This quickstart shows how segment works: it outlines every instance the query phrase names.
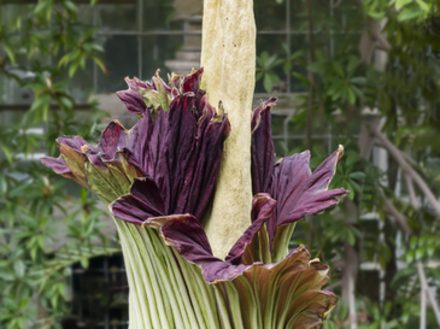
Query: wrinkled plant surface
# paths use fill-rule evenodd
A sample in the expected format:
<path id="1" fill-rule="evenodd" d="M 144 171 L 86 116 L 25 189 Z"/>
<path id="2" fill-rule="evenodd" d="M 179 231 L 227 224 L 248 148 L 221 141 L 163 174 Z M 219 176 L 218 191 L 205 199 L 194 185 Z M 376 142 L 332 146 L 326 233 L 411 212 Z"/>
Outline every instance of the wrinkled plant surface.
<path id="1" fill-rule="evenodd" d="M 252 118 L 252 186 L 254 194 L 248 227 L 223 260 L 214 255 L 204 229 L 210 218 L 209 208 L 214 194 L 222 157 L 223 145 L 231 128 L 226 115 L 209 104 L 205 92 L 199 88 L 203 70 L 199 69 L 186 76 L 173 75 L 167 84 L 157 75 L 147 82 L 136 79 L 127 79 L 128 89 L 117 93 L 128 110 L 138 117 L 138 122 L 129 130 L 116 121 L 111 122 L 104 131 L 97 146 L 90 145 L 80 137 L 60 137 L 58 141 L 60 153 L 58 158 L 45 158 L 41 161 L 57 173 L 73 180 L 96 193 L 109 207 L 119 232 L 130 289 L 129 303 L 130 328 L 267 328 L 319 328 L 326 313 L 337 302 L 334 293 L 322 289 L 328 280 L 328 267 L 310 256 L 304 245 L 288 251 L 288 245 L 296 223 L 305 216 L 320 212 L 337 203 L 346 190 L 328 188 L 343 149 L 336 150 L 314 171 L 309 170 L 310 155 L 307 151 L 276 161 L 272 139 L 270 110 L 275 104 L 275 99 L 267 100 L 254 110 Z"/>

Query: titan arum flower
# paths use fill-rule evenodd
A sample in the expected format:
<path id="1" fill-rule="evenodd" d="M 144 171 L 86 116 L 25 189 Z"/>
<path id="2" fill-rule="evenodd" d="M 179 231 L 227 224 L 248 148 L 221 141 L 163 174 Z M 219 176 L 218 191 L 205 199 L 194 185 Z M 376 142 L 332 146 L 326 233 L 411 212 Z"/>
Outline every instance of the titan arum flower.
<path id="1" fill-rule="evenodd" d="M 255 83 L 256 32 L 252 0 L 204 0 L 201 66 L 206 70 L 202 81 L 202 69 L 185 76 L 172 75 L 167 84 L 157 75 L 149 82 L 127 78 L 128 89 L 117 94 L 128 109 L 139 121 L 129 130 L 116 121 L 110 122 L 97 146 L 88 145 L 80 136 L 58 138 L 60 153 L 59 158 L 46 158 L 41 161 L 56 172 L 95 192 L 108 205 L 115 222 L 122 247 L 129 286 L 129 324 L 131 329 L 165 329 L 172 328 L 195 329 L 304 329 L 319 328 L 326 314 L 336 302 L 335 294 L 322 289 L 328 279 L 328 267 L 310 256 L 304 245 L 289 251 L 288 247 L 296 222 L 305 216 L 318 213 L 336 204 L 345 191 L 341 189 L 328 189 L 343 149 L 336 150 L 313 173 L 309 167 L 309 152 L 304 152 L 276 161 L 271 136 L 270 110 L 276 100 L 269 99 L 252 112 L 252 102 Z M 218 105 L 217 110 L 209 104 Z"/>
<path id="2" fill-rule="evenodd" d="M 97 146 L 88 145 L 80 136 L 58 138 L 60 154 L 58 158 L 45 158 L 41 161 L 57 173 L 73 180 L 95 192 L 109 207 L 117 225 L 126 265 L 130 289 L 130 328 L 138 329 L 157 328 L 296 328 L 319 328 L 325 315 L 336 302 L 335 294 L 322 289 L 328 279 L 328 267 L 316 259 L 312 259 L 304 245 L 288 251 L 288 245 L 295 223 L 306 216 L 318 213 L 336 204 L 345 193 L 344 188 L 328 189 L 343 149 L 336 150 L 313 172 L 309 168 L 310 153 L 304 152 L 276 161 L 271 135 L 271 121 L 270 110 L 275 104 L 275 99 L 269 99 L 254 110 L 250 126 L 252 137 L 252 188 L 254 196 L 248 217 L 236 220 L 248 220 L 249 224 L 224 258 L 214 254 L 205 229 L 211 219 L 210 210 L 220 169 L 224 142 L 231 129 L 227 115 L 208 104 L 206 93 L 200 87 L 203 68 L 186 76 L 172 75 L 167 84 L 157 75 L 149 82 L 127 78 L 128 89 L 117 93 L 128 110 L 138 117 L 138 122 L 129 130 L 116 121 L 111 122 L 103 132 Z"/>

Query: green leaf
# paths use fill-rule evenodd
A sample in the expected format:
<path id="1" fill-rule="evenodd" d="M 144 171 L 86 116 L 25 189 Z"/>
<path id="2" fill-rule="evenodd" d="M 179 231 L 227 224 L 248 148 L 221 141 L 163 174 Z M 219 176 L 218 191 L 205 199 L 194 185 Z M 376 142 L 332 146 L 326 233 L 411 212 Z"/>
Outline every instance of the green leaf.
<path id="1" fill-rule="evenodd" d="M 69 68 L 68 71 L 68 75 L 70 78 L 74 76 L 77 71 L 80 64 L 80 62 L 75 61 L 77 62 L 72 63 Z"/>
<path id="2" fill-rule="evenodd" d="M 107 68 L 102 60 L 98 57 L 94 56 L 93 59 L 93 60 L 103 73 L 107 73 Z"/>
<path id="3" fill-rule="evenodd" d="M 60 67 L 64 66 L 71 61 L 72 55 L 71 53 L 68 53 L 66 54 L 59 60 L 58 65 Z"/>
<path id="4" fill-rule="evenodd" d="M 77 14 L 78 10 L 77 6 L 71 1 L 64 1 L 64 5 L 67 10 L 72 14 Z"/>
<path id="5" fill-rule="evenodd" d="M 74 107 L 74 103 L 71 98 L 65 97 L 64 96 L 60 98 L 60 102 L 64 108 L 68 109 L 72 109 Z"/>
<path id="6" fill-rule="evenodd" d="M 0 175 L 0 194 L 4 194 L 3 195 L 7 193 L 8 191 L 8 183 L 6 177 L 2 175 Z"/>
<path id="7" fill-rule="evenodd" d="M 88 268 L 89 266 L 89 258 L 85 257 L 84 257 L 80 259 L 80 263 L 83 268 Z"/>
<path id="8" fill-rule="evenodd" d="M 6 159 L 11 166 L 13 163 L 13 154 L 11 150 L 5 145 L 1 145 L 0 147 Z"/>
<path id="9" fill-rule="evenodd" d="M 362 180 L 366 178 L 366 173 L 364 172 L 357 171 L 355 172 L 350 173 L 349 178 L 350 176 L 350 179 L 358 180 Z"/>
<path id="10" fill-rule="evenodd" d="M 351 105 L 354 105 L 356 102 L 356 95 L 352 88 L 348 88 L 347 90 L 348 96 L 348 100 Z"/>
<path id="11" fill-rule="evenodd" d="M 305 75 L 296 72 L 292 72 L 292 77 L 293 77 L 303 84 L 306 88 L 310 83 L 310 82 Z"/>
<path id="12" fill-rule="evenodd" d="M 396 10 L 400 10 L 407 5 L 413 2 L 413 0 L 396 0 L 395 3 Z"/>
<path id="13" fill-rule="evenodd" d="M 420 0 L 416 0 L 416 2 L 422 11 L 423 10 L 425 13 L 429 13 L 432 7 L 432 3 L 427 3 L 426 1 Z"/>
<path id="14" fill-rule="evenodd" d="M 23 261 L 22 260 L 18 260 L 14 262 L 14 270 L 17 277 L 20 278 L 24 277 L 25 272 L 26 268 L 26 267 Z"/>
<path id="15" fill-rule="evenodd" d="M 413 20 L 420 17 L 420 12 L 411 8 L 404 8 L 398 15 L 398 20 L 402 22 Z"/>
<path id="16" fill-rule="evenodd" d="M 263 81 L 263 85 L 266 92 L 271 92 L 273 88 L 273 81 L 271 75 L 267 74 L 264 77 Z"/>
<path id="17" fill-rule="evenodd" d="M 11 48 L 7 45 L 5 45 L 4 44 L 3 49 L 5 52 L 7 56 L 13 65 L 14 64 L 16 63 L 16 58 L 14 53 Z"/>

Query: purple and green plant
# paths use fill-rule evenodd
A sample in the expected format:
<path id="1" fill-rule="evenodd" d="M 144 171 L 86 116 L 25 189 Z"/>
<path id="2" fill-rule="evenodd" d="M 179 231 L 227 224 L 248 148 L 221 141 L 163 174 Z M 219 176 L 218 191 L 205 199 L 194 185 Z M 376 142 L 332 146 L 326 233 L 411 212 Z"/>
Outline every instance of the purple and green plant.
<path id="1" fill-rule="evenodd" d="M 305 216 L 318 213 L 336 204 L 346 192 L 343 188 L 328 189 L 343 151 L 339 148 L 314 170 L 309 170 L 310 153 L 306 151 L 276 161 L 271 132 L 271 109 L 276 103 L 274 97 L 262 103 L 253 111 L 251 126 L 252 132 L 252 209 L 248 219 L 249 225 L 224 258 L 214 255 L 204 229 L 210 219 L 210 210 L 220 170 L 224 143 L 231 129 L 228 117 L 221 108 L 217 110 L 208 103 L 206 92 L 200 88 L 203 68 L 184 76 L 172 75 L 167 84 L 157 74 L 148 83 L 137 79 L 127 79 L 128 88 L 117 95 L 139 121 L 129 130 L 116 121 L 111 122 L 103 132 L 98 145 L 91 145 L 78 136 L 58 138 L 60 154 L 58 158 L 45 158 L 41 161 L 57 173 L 73 180 L 96 193 L 109 207 L 119 232 L 130 289 L 129 302 L 130 328 L 319 328 L 326 314 L 336 302 L 335 294 L 322 288 L 328 280 L 328 266 L 311 257 L 304 245 L 289 251 L 288 247 L 296 222 Z"/>
<path id="2" fill-rule="evenodd" d="M 204 4 L 201 66 L 207 70 L 199 69 L 185 76 L 171 75 L 167 84 L 156 74 L 149 83 L 136 79 L 127 79 L 128 89 L 117 94 L 129 111 L 138 117 L 137 123 L 128 131 L 116 120 L 107 126 L 98 145 L 90 145 L 79 136 L 58 139 L 60 158 L 43 158 L 44 163 L 63 176 L 70 178 L 94 192 L 107 204 L 117 226 L 129 282 L 129 323 L 131 329 L 204 328 L 232 329 L 319 328 L 326 314 L 336 302 L 335 294 L 322 288 L 328 280 L 328 267 L 310 255 L 303 245 L 289 251 L 288 245 L 297 221 L 305 216 L 317 213 L 336 204 L 345 193 L 344 189 L 328 189 L 343 148 L 337 150 L 312 172 L 309 167 L 310 155 L 305 152 L 276 161 L 272 142 L 270 109 L 276 104 L 275 98 L 264 101 L 252 113 L 251 106 L 255 84 L 256 32 L 252 0 L 205 0 Z"/>

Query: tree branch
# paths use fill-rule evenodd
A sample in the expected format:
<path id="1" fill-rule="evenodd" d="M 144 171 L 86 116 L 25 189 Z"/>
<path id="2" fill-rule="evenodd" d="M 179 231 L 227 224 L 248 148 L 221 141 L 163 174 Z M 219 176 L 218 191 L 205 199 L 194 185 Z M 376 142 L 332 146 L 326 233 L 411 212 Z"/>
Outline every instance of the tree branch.
<path id="1" fill-rule="evenodd" d="M 407 233 L 411 233 L 411 228 L 408 226 L 406 217 L 396 208 L 391 200 L 385 197 L 384 198 L 384 202 L 385 210 L 391 215 L 392 215 L 395 220 L 402 229 L 404 231 Z"/>
<path id="2" fill-rule="evenodd" d="M 411 206 L 415 208 L 417 205 L 417 198 L 416 196 L 414 187 L 413 182 L 410 177 L 406 174 L 404 174 L 404 177 L 408 192 L 410 199 Z"/>
<path id="3" fill-rule="evenodd" d="M 436 318 L 439 325 L 440 327 L 440 309 L 438 304 L 430 289 L 429 288 L 424 270 L 422 263 L 419 260 L 417 263 L 417 268 L 420 281 L 421 287 L 422 288 L 421 293 L 425 293 L 433 309 Z"/>
<path id="4" fill-rule="evenodd" d="M 436 215 L 436 216 L 440 217 L 440 203 L 435 196 L 427 184 L 421 176 L 409 165 L 404 156 L 402 151 L 397 148 L 384 134 L 377 129 L 371 129 L 372 134 L 380 141 L 383 147 L 387 149 L 389 153 L 394 159 L 405 173 L 407 175 L 414 181 L 426 197 L 428 201 L 431 205 Z"/>

